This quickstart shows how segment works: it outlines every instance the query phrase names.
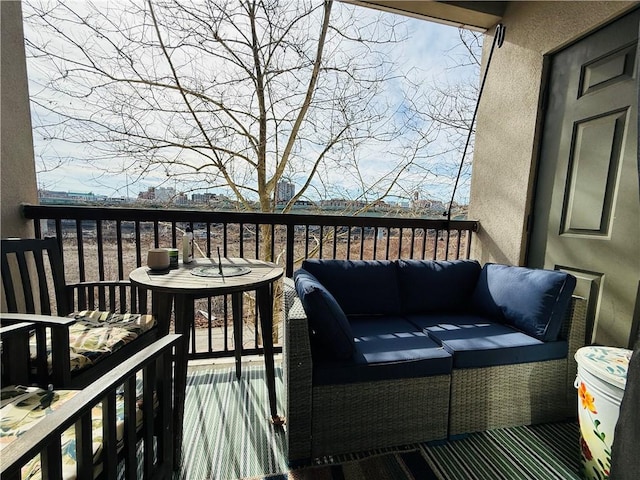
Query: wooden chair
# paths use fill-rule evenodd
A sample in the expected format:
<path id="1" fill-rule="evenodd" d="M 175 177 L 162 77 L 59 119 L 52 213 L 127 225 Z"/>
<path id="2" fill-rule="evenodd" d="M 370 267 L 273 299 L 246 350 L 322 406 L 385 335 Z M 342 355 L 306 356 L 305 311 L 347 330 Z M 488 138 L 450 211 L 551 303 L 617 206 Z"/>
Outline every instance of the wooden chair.
<path id="1" fill-rule="evenodd" d="M 179 335 L 167 335 L 142 349 L 83 389 L 52 389 L 45 385 L 25 387 L 30 375 L 24 368 L 17 368 L 29 356 L 28 333 L 40 321 L 35 315 L 22 315 L 22 318 L 36 320 L 0 327 L 0 340 L 2 344 L 2 406 L 1 413 L 2 461 L 0 465 L 0 476 L 8 480 L 37 477 L 48 478 L 92 478 L 109 479 L 124 478 L 169 479 L 175 467 L 172 454 L 174 438 L 172 418 L 174 413 L 172 395 L 174 372 L 172 361 L 175 349 L 181 340 Z"/>
<path id="2" fill-rule="evenodd" d="M 56 388 L 82 388 L 94 381 L 158 338 L 168 334 L 168 325 L 157 325 L 154 317 L 146 314 L 146 295 L 144 291 L 133 289 L 127 280 L 66 283 L 61 253 L 56 238 L 40 239 L 5 239 L 1 240 L 2 308 L 9 314 L 3 314 L 2 319 L 4 325 L 25 320 L 18 314 L 40 314 L 35 317 L 29 315 L 29 320 L 35 324 L 34 332 L 39 341 L 32 340 L 32 353 L 37 344 L 36 362 L 41 378 L 34 379 L 40 384 L 52 383 Z M 94 342 L 99 342 L 100 349 L 93 349 Z M 48 372 L 50 376 L 48 380 L 41 377 Z M 42 367 L 45 363 L 49 365 L 48 369 Z"/>

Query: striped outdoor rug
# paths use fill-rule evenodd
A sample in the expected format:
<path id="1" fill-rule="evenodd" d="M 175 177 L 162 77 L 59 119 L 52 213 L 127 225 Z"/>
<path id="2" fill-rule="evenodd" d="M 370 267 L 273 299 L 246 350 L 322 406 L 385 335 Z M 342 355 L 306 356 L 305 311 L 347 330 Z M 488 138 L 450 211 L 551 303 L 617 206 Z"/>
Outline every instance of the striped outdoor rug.
<path id="1" fill-rule="evenodd" d="M 180 472 L 174 479 L 197 480 L 217 479 L 222 480 L 246 479 L 267 480 L 369 480 L 373 479 L 458 480 L 520 479 L 545 480 L 571 480 L 580 478 L 579 433 L 577 423 L 561 423 L 494 430 L 470 435 L 465 438 L 436 445 L 412 445 L 390 452 L 373 452 L 335 457 L 328 462 L 291 471 L 286 464 L 286 439 L 283 431 L 275 429 L 269 424 L 267 394 L 263 368 L 260 364 L 243 368 L 241 380 L 236 380 L 234 368 L 190 367 L 186 394 L 183 460 Z M 283 411 L 283 385 L 280 367 L 276 367 L 276 385 L 278 396 L 278 411 Z"/>
<path id="2" fill-rule="evenodd" d="M 185 403 L 184 433 L 182 463 L 179 475 L 174 475 L 174 479 L 195 480 L 230 480 L 288 471 L 286 460 L 285 435 L 282 430 L 273 428 L 269 421 L 268 394 L 263 366 L 248 366 L 244 363 L 240 380 L 235 377 L 235 368 L 189 367 Z M 284 393 L 281 368 L 276 367 L 277 410 L 284 411 Z"/>

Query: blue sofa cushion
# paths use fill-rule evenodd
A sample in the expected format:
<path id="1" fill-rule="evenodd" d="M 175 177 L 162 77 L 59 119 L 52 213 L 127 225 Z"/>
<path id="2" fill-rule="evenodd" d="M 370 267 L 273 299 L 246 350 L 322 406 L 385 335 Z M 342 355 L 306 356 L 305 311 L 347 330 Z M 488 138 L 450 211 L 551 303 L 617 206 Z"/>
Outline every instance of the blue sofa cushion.
<path id="1" fill-rule="evenodd" d="M 354 352 L 354 338 L 352 330 L 346 316 L 334 298 L 313 275 L 301 268 L 294 273 L 294 278 L 296 290 L 307 316 L 312 336 L 312 342 L 323 349 L 327 356 L 339 359 L 350 359 Z"/>
<path id="2" fill-rule="evenodd" d="M 458 312 L 466 309 L 477 282 L 481 269 L 480 265 L 477 261 L 469 260 L 443 261 L 415 260 L 398 260 L 398 278 L 403 312 L 407 314 L 437 312 Z"/>
<path id="3" fill-rule="evenodd" d="M 394 315 L 400 313 L 400 299 L 397 282 L 396 267 L 395 263 L 388 261 L 360 260 L 327 260 L 309 259 L 302 262 L 302 268 L 316 277 L 334 297 L 346 315 Z"/>
<path id="4" fill-rule="evenodd" d="M 436 375 L 447 375 L 451 373 L 452 363 L 452 355 L 429 338 L 427 334 L 418 330 L 403 318 L 397 317 L 386 317 L 382 320 L 378 317 L 359 317 L 350 319 L 355 337 L 355 352 L 352 361 L 330 361 L 314 358 L 314 385 L 325 385 L 424 377 Z"/>
<path id="5" fill-rule="evenodd" d="M 493 319 L 499 319 L 521 331 L 543 341 L 556 341 L 576 283 L 575 277 L 564 272 L 493 264 L 486 264 L 481 272 L 471 300 L 472 312 Z"/>
<path id="6" fill-rule="evenodd" d="M 478 318 L 473 322 L 472 317 L 460 318 L 458 322 L 444 323 L 428 327 L 425 330 L 432 339 L 442 345 L 447 351 L 453 355 L 453 368 L 474 368 L 542 361 L 567 358 L 568 346 L 566 341 L 544 342 L 512 328 L 507 325 L 491 322 Z"/>
<path id="7" fill-rule="evenodd" d="M 466 325 L 480 323 L 486 323 L 491 320 L 477 315 L 465 314 L 431 313 L 433 314 L 416 314 L 404 316 L 404 317 L 418 329 L 426 332 L 429 327 L 435 327 L 439 325 L 454 324 Z"/>

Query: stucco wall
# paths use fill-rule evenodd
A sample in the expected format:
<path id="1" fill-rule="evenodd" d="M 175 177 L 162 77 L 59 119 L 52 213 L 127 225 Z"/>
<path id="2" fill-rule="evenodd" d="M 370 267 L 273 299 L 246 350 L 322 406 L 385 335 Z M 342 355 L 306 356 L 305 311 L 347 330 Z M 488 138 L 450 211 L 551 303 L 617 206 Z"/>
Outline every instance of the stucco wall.
<path id="1" fill-rule="evenodd" d="M 504 45 L 494 53 L 478 113 L 469 212 L 470 218 L 480 221 L 481 227 L 472 246 L 472 257 L 484 262 L 495 262 L 520 265 L 524 264 L 526 243 L 526 222 L 531 206 L 537 147 L 537 127 L 540 95 L 543 78 L 543 57 L 569 44 L 633 7 L 635 2 L 509 2 L 502 21 L 506 28 Z M 492 35 L 485 38 L 485 60 L 492 42 Z"/>
<path id="2" fill-rule="evenodd" d="M 23 31 L 21 5 L 19 1 L 0 1 L 0 43 L 1 47 L 0 84 L 0 105 L 1 109 L 0 126 L 0 145 L 1 213 L 0 236 L 5 237 L 14 236 L 31 238 L 34 234 L 30 223 L 21 218 L 19 207 L 22 202 L 37 203 L 37 191 L 32 136 L 32 127 L 30 115 L 27 77 L 24 50 Z"/>

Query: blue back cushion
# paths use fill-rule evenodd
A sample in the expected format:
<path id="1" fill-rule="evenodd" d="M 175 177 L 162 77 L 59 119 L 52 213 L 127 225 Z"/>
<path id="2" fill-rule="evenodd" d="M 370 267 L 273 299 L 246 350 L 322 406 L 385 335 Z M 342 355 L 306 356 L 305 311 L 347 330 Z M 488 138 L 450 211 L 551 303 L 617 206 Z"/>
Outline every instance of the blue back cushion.
<path id="1" fill-rule="evenodd" d="M 309 326 L 312 334 L 320 345 L 315 345 L 322 348 L 329 358 L 348 359 L 352 357 L 355 348 L 353 332 L 346 316 L 334 298 L 313 275 L 303 269 L 294 272 L 294 278 L 296 290 L 301 301 L 309 322 Z"/>
<path id="2" fill-rule="evenodd" d="M 388 261 L 360 260 L 329 260 L 309 259 L 302 262 L 302 268 L 313 275 L 334 297 L 346 315 L 394 315 L 400 313 L 400 298 L 397 281 L 396 266 L 394 262 Z"/>
<path id="3" fill-rule="evenodd" d="M 477 282 L 481 269 L 480 265 L 477 261 L 467 260 L 445 261 L 411 260 L 397 260 L 398 269 L 399 287 L 403 313 L 408 314 L 443 312 L 451 313 L 462 311 L 466 309 Z"/>
<path id="4" fill-rule="evenodd" d="M 500 320 L 509 325 L 542 341 L 556 341 L 577 280 L 572 275 L 558 271 L 492 264 L 486 264 L 482 270 L 475 290 L 472 296 L 471 305 L 474 313 L 496 320 Z"/>

